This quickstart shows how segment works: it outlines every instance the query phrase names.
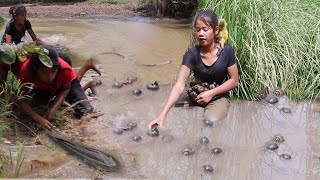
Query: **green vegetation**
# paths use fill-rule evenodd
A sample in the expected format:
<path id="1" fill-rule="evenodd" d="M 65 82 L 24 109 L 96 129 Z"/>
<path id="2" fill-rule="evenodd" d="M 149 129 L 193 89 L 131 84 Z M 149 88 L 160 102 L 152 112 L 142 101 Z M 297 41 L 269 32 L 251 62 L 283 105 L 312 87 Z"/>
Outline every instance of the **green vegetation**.
<path id="1" fill-rule="evenodd" d="M 0 100 L 0 138 L 1 138 L 4 131 L 9 130 L 10 125 L 16 122 L 14 119 L 16 119 L 15 115 L 12 109 L 14 105 L 17 100 L 23 98 L 21 89 L 22 85 L 15 77 L 12 73 L 9 73 L 8 76 L 7 81 L 3 84 L 2 89 L 3 89 L 0 93 L 2 97 Z M 23 163 L 25 157 L 24 146 L 20 144 L 17 148 L 17 153 L 16 164 L 15 168 L 14 177 L 18 177 L 22 163 Z M 10 172 L 6 172 L 8 171 L 6 170 L 11 168 L 5 168 L 3 163 L 2 163 L 0 169 L 0 177 L 10 177 Z M 0 162 L 5 162 L 4 161 L 3 156 L 0 156 Z M 11 163 L 12 161 L 12 157 L 10 157 Z"/>
<path id="2" fill-rule="evenodd" d="M 2 29 L 2 27 L 3 27 L 5 23 L 5 19 L 4 18 L 0 16 L 0 29 Z"/>
<path id="3" fill-rule="evenodd" d="M 320 98 L 320 20 L 320 1 L 306 0 L 293 0 L 283 1 L 277 0 L 273 1 L 269 0 L 202 0 L 199 5 L 200 8 L 207 9 L 212 9 L 217 13 L 218 17 L 225 19 L 228 24 L 229 38 L 228 43 L 234 47 L 238 61 L 238 66 L 240 69 L 240 85 L 234 92 L 237 96 L 247 99 L 256 99 L 261 92 L 266 88 L 274 88 L 279 87 L 284 89 L 285 93 L 289 98 L 297 100 L 312 98 Z"/>
<path id="4" fill-rule="evenodd" d="M 149 0 L 87 0 L 87 2 L 94 3 L 107 3 L 118 4 L 133 3 L 148 3 L 151 1 Z"/>

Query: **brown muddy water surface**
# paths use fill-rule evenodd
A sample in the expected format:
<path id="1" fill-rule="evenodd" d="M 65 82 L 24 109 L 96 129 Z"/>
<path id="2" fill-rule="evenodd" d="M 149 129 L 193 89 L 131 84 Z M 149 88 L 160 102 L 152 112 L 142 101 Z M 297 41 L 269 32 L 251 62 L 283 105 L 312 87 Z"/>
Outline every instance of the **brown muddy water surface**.
<path id="1" fill-rule="evenodd" d="M 76 135 L 86 137 L 84 143 L 89 146 L 109 153 L 118 158 L 121 164 L 121 170 L 116 172 L 105 172 L 92 168 L 71 157 L 58 156 L 63 159 L 53 167 L 32 173 L 26 173 L 25 177 L 75 177 L 90 178 L 94 177 L 115 178 L 185 179 L 320 179 L 320 129 L 320 104 L 308 101 L 296 103 L 289 100 L 284 96 L 279 98 L 279 102 L 273 106 L 263 100 L 259 102 L 239 101 L 235 100 L 231 102 L 228 117 L 224 120 L 214 123 L 214 127 L 204 127 L 203 122 L 203 109 L 199 107 L 185 107 L 173 108 L 168 115 L 164 128 L 160 129 L 160 137 L 151 137 L 147 135 L 147 124 L 159 114 L 170 92 L 171 84 L 175 79 L 183 55 L 187 48 L 190 30 L 188 24 L 152 23 L 132 21 L 127 21 L 84 19 L 71 20 L 65 19 L 30 19 L 36 32 L 44 41 L 52 44 L 57 43 L 64 45 L 85 57 L 95 57 L 103 74 L 100 78 L 92 72 L 88 73 L 87 79 L 94 76 L 102 81 L 103 85 L 97 88 L 98 100 L 93 102 L 97 110 L 105 114 L 90 121 L 82 129 L 84 133 Z M 286 140 L 279 144 L 279 149 L 273 151 L 266 149 L 266 143 L 270 142 L 274 136 L 280 134 Z M 139 78 L 131 85 L 125 85 L 119 89 L 112 88 L 112 82 L 124 80 L 131 75 Z M 130 122 L 137 123 L 137 127 L 130 131 L 125 131 L 119 135 L 113 134 L 113 129 L 121 127 Z M 159 91 L 147 91 L 146 84 L 158 80 L 161 85 Z M 195 151 L 194 155 L 186 156 L 180 152 L 187 146 L 192 147 Z M 202 167 L 206 164 L 211 165 L 214 169 L 213 173 L 204 172 Z M 152 64 L 164 62 L 169 60 L 173 63 L 157 66 L 145 66 L 141 64 Z M 137 97 L 132 95 L 131 91 L 139 87 L 143 93 Z M 222 148 L 222 153 L 215 155 L 210 151 L 214 148 Z M 209 144 L 200 144 L 200 138 L 206 136 L 209 140 Z M 288 160 L 279 157 L 284 153 L 290 154 L 292 158 Z M 141 135 L 141 140 L 137 142 L 131 141 L 134 135 Z M 292 113 L 285 113 L 280 110 L 284 107 L 290 108 Z M 82 62 L 77 60 L 74 65 L 78 67 Z"/>

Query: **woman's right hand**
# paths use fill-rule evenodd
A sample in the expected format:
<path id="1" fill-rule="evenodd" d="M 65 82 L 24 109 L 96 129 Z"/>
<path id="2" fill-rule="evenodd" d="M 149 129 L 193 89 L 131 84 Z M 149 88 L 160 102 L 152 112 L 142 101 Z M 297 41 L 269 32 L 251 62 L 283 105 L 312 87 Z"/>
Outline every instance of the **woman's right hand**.
<path id="1" fill-rule="evenodd" d="M 155 119 L 149 123 L 148 128 L 151 129 L 153 127 L 158 125 L 161 129 L 162 128 L 164 121 L 165 118 L 160 116 L 159 117 Z"/>
<path id="2" fill-rule="evenodd" d="M 47 120 L 48 119 L 42 118 L 38 120 L 39 124 L 43 127 L 49 130 L 50 130 L 55 127 Z"/>

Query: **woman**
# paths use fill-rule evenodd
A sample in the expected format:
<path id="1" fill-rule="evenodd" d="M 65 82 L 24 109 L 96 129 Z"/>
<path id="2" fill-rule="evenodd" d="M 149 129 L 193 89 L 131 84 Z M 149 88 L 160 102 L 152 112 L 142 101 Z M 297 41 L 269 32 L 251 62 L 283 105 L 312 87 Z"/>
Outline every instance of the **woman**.
<path id="1" fill-rule="evenodd" d="M 30 59 L 27 59 L 22 66 L 19 74 L 19 78 L 22 83 L 32 83 L 35 87 L 35 91 L 28 93 L 32 96 L 30 102 L 28 102 L 24 99 L 18 101 L 18 103 L 23 112 L 44 127 L 48 129 L 52 129 L 52 125 L 50 122 L 58 109 L 65 100 L 72 104 L 76 103 L 74 115 L 78 118 L 85 114 L 93 112 L 93 108 L 84 93 L 79 82 L 86 71 L 90 69 L 93 69 L 100 73 L 96 68 L 91 60 L 87 61 L 78 73 L 79 78 L 70 65 L 66 61 L 59 57 L 57 53 L 52 46 L 44 45 L 42 46 L 49 51 L 48 56 L 52 62 L 52 66 L 48 66 L 41 61 L 37 53 L 32 54 Z M 47 106 L 53 98 L 53 105 L 48 109 L 47 113 L 43 116 L 34 111 L 32 107 Z M 26 94 L 28 91 L 27 86 L 23 90 Z"/>
<path id="2" fill-rule="evenodd" d="M 10 6 L 9 13 L 11 14 L 12 18 L 8 24 L 6 26 L 5 32 L 2 38 L 1 43 L 2 44 L 9 44 L 9 45 L 13 43 L 17 45 L 21 42 L 22 37 L 26 36 L 25 35 L 25 31 L 29 31 L 28 32 L 34 42 L 35 41 L 39 43 L 43 42 L 39 39 L 37 37 L 32 29 L 32 27 L 30 21 L 26 19 L 27 10 L 26 10 L 25 6 L 21 5 L 22 4 L 18 4 L 11 7 Z"/>
<path id="3" fill-rule="evenodd" d="M 210 84 L 215 83 L 218 85 L 217 87 L 203 92 L 196 96 L 195 100 L 198 105 L 205 107 L 204 117 L 209 120 L 216 121 L 226 117 L 230 101 L 226 97 L 229 91 L 235 88 L 238 84 L 238 70 L 234 51 L 231 46 L 225 45 L 223 50 L 217 40 L 218 31 L 218 19 L 216 15 L 213 11 L 207 10 L 205 11 L 200 11 L 197 15 L 194 22 L 194 27 L 196 31 L 196 36 L 198 41 L 198 45 L 190 49 L 185 53 L 179 72 L 177 80 L 165 105 L 160 115 L 149 124 L 149 129 L 156 125 L 162 127 L 167 114 L 177 101 L 180 96 L 184 92 L 186 81 L 189 76 L 191 71 L 193 71 L 196 81 L 205 82 Z"/>

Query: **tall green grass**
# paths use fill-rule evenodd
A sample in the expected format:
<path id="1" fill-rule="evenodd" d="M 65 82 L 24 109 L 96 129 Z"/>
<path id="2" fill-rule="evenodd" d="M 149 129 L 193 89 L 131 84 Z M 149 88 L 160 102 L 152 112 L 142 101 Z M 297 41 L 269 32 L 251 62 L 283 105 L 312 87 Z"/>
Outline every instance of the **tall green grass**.
<path id="1" fill-rule="evenodd" d="M 320 98 L 320 7 L 320 1 L 306 0 L 289 0 L 285 1 L 277 0 L 201 0 L 199 4 L 199 8 L 206 9 L 213 9 L 219 17 L 225 19 L 228 24 L 229 38 L 228 43 L 234 47 L 238 60 L 240 79 L 239 87 L 233 92 L 240 97 L 247 99 L 256 99 L 265 88 L 282 88 L 287 96 L 292 99 L 299 100 L 311 98 Z"/>
<path id="2" fill-rule="evenodd" d="M 13 111 L 14 106 L 16 101 L 24 97 L 21 90 L 22 89 L 22 85 L 20 81 L 10 72 L 9 71 L 8 76 L 6 82 L 2 85 L 2 89 L 3 89 L 0 93 L 0 95 L 2 95 L 0 99 L 0 138 L 2 137 L 3 133 L 3 131 L 8 130 L 9 130 L 10 123 L 16 123 L 15 118 L 16 120 L 16 117 Z M 24 147 L 21 143 L 17 148 L 16 167 L 15 165 L 13 177 L 18 177 L 20 172 L 20 169 L 22 165 L 25 158 L 25 154 Z M 9 171 L 2 165 L 0 168 L 0 176 L 1 178 L 6 177 L 10 177 L 11 172 Z M 0 161 L 3 162 L 1 155 L 0 157 Z M 12 156 L 11 158 L 10 156 L 11 160 L 12 162 Z"/>

